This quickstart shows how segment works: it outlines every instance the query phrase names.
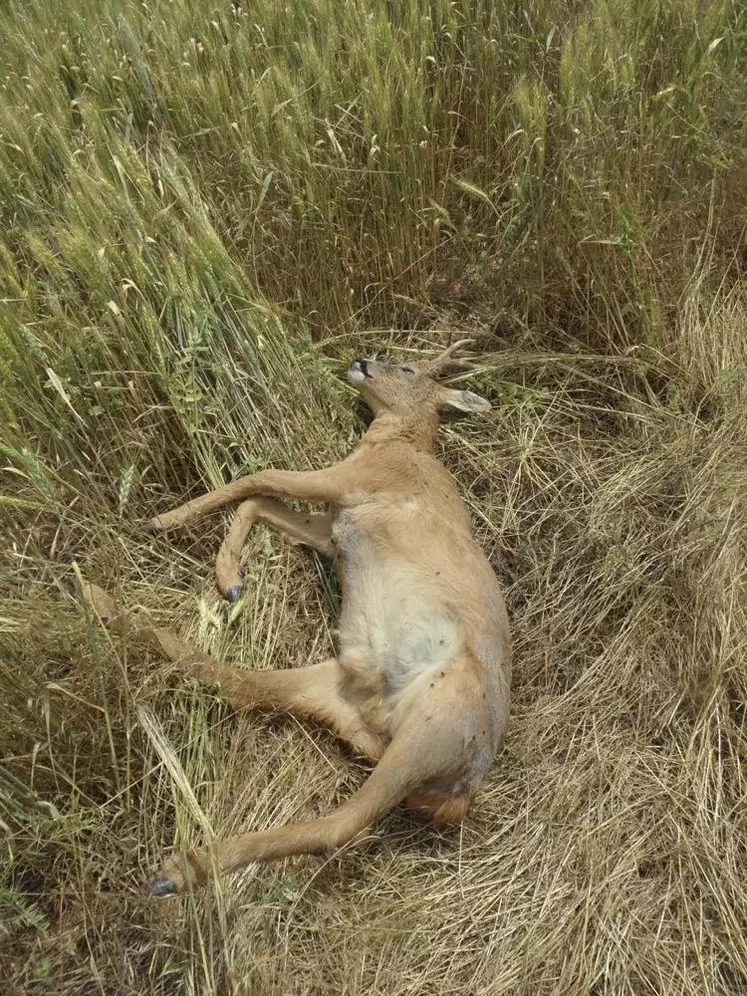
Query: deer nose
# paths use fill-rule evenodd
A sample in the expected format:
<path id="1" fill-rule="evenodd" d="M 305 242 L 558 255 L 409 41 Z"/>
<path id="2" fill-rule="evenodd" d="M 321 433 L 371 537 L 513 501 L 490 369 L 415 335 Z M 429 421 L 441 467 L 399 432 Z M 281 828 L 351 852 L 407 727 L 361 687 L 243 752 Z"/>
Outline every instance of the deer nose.
<path id="1" fill-rule="evenodd" d="M 348 369 L 347 378 L 351 383 L 358 384 L 362 383 L 371 376 L 367 360 L 357 359 L 350 364 Z"/>

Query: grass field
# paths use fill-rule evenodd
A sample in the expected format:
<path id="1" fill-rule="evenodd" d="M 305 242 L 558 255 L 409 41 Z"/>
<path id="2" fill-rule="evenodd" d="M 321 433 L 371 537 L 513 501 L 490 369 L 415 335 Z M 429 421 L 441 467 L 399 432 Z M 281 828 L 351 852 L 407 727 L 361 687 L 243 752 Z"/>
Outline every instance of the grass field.
<path id="1" fill-rule="evenodd" d="M 23 0 L 0 4 L 0 524 L 0 991 L 7 993 L 509 996 L 736 996 L 747 991 L 747 109 L 747 16 L 738 0 L 402 0 L 241 0 Z M 354 398 L 339 375 L 354 354 L 430 352 L 463 333 L 475 337 L 482 368 L 464 381 L 494 402 L 490 415 L 445 424 L 440 449 L 470 505 L 476 530 L 505 586 L 515 640 L 512 721 L 505 747 L 462 830 L 438 832 L 397 811 L 361 846 L 336 856 L 255 867 L 196 896 L 162 904 L 144 899 L 139 885 L 172 846 L 319 814 L 350 794 L 366 773 L 329 734 L 289 719 L 234 715 L 148 654 L 91 629 L 76 593 L 81 576 L 103 585 L 223 659 L 256 668 L 302 665 L 331 651 L 337 597 L 327 564 L 259 529 L 249 538 L 246 599 L 228 607 L 213 588 L 213 562 L 227 519 L 220 514 L 181 534 L 152 540 L 140 527 L 149 516 L 218 483 L 262 467 L 321 467 L 349 451 L 362 429 Z"/>

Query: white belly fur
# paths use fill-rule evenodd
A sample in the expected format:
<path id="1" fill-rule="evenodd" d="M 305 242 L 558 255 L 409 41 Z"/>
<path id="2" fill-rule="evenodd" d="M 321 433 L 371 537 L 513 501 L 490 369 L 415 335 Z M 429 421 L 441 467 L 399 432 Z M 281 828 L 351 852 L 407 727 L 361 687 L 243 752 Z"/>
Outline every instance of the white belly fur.
<path id="1" fill-rule="evenodd" d="M 385 676 L 390 693 L 397 693 L 426 671 L 446 666 L 458 656 L 460 648 L 458 626 L 445 605 L 434 604 L 433 590 L 418 565 L 389 556 L 382 558 L 365 535 L 359 533 L 344 552 L 343 574 L 344 582 L 344 604 L 339 626 L 341 660 L 349 652 L 358 658 L 362 654 L 378 672 Z"/>

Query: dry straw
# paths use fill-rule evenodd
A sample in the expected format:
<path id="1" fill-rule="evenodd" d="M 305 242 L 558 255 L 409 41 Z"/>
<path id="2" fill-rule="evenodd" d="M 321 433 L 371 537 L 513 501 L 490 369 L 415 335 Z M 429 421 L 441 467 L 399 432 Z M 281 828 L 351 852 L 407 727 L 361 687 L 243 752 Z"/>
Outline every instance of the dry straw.
<path id="1" fill-rule="evenodd" d="M 746 815 L 747 314 L 744 295 L 745 13 L 739 3 L 625 0 L 500 2 L 152 2 L 32 1 L 2 5 L 0 93 L 0 519 L 0 833 L 0 990 L 8 993 L 281 994 L 736 996 L 747 989 Z M 338 374 L 352 355 L 391 351 L 423 362 L 459 338 L 473 338 L 476 370 L 451 372 L 494 402 L 485 419 L 447 422 L 440 443 L 506 591 L 516 641 L 512 717 L 507 744 L 462 831 L 440 833 L 396 812 L 365 843 L 336 857 L 252 869 L 202 896 L 163 906 L 144 901 L 138 885 L 168 847 L 326 812 L 365 776 L 329 734 L 286 720 L 232 715 L 146 652 L 93 630 L 77 598 L 74 568 L 220 657 L 252 668 L 300 666 L 331 652 L 337 597 L 327 565 L 257 529 L 247 545 L 246 601 L 229 608 L 215 594 L 211 565 L 225 525 L 220 515 L 168 540 L 146 537 L 139 523 L 196 492 L 264 466 L 323 467 L 348 451 L 360 429 L 353 400 Z"/>

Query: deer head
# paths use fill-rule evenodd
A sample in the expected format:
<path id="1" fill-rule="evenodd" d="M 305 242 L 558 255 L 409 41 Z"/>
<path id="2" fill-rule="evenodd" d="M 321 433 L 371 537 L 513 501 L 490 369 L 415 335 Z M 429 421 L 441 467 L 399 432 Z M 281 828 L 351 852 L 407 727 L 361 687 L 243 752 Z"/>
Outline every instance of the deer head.
<path id="1" fill-rule="evenodd" d="M 356 386 L 365 402 L 377 418 L 388 412 L 401 416 L 420 414 L 424 416 L 435 413 L 440 409 L 449 408 L 465 412 L 480 412 L 488 410 L 491 406 L 486 399 L 470 391 L 450 389 L 435 379 L 451 369 L 474 369 L 474 365 L 453 355 L 472 340 L 462 340 L 450 346 L 434 359 L 417 363 L 384 362 L 377 360 L 355 359 L 347 370 L 347 380 Z"/>

